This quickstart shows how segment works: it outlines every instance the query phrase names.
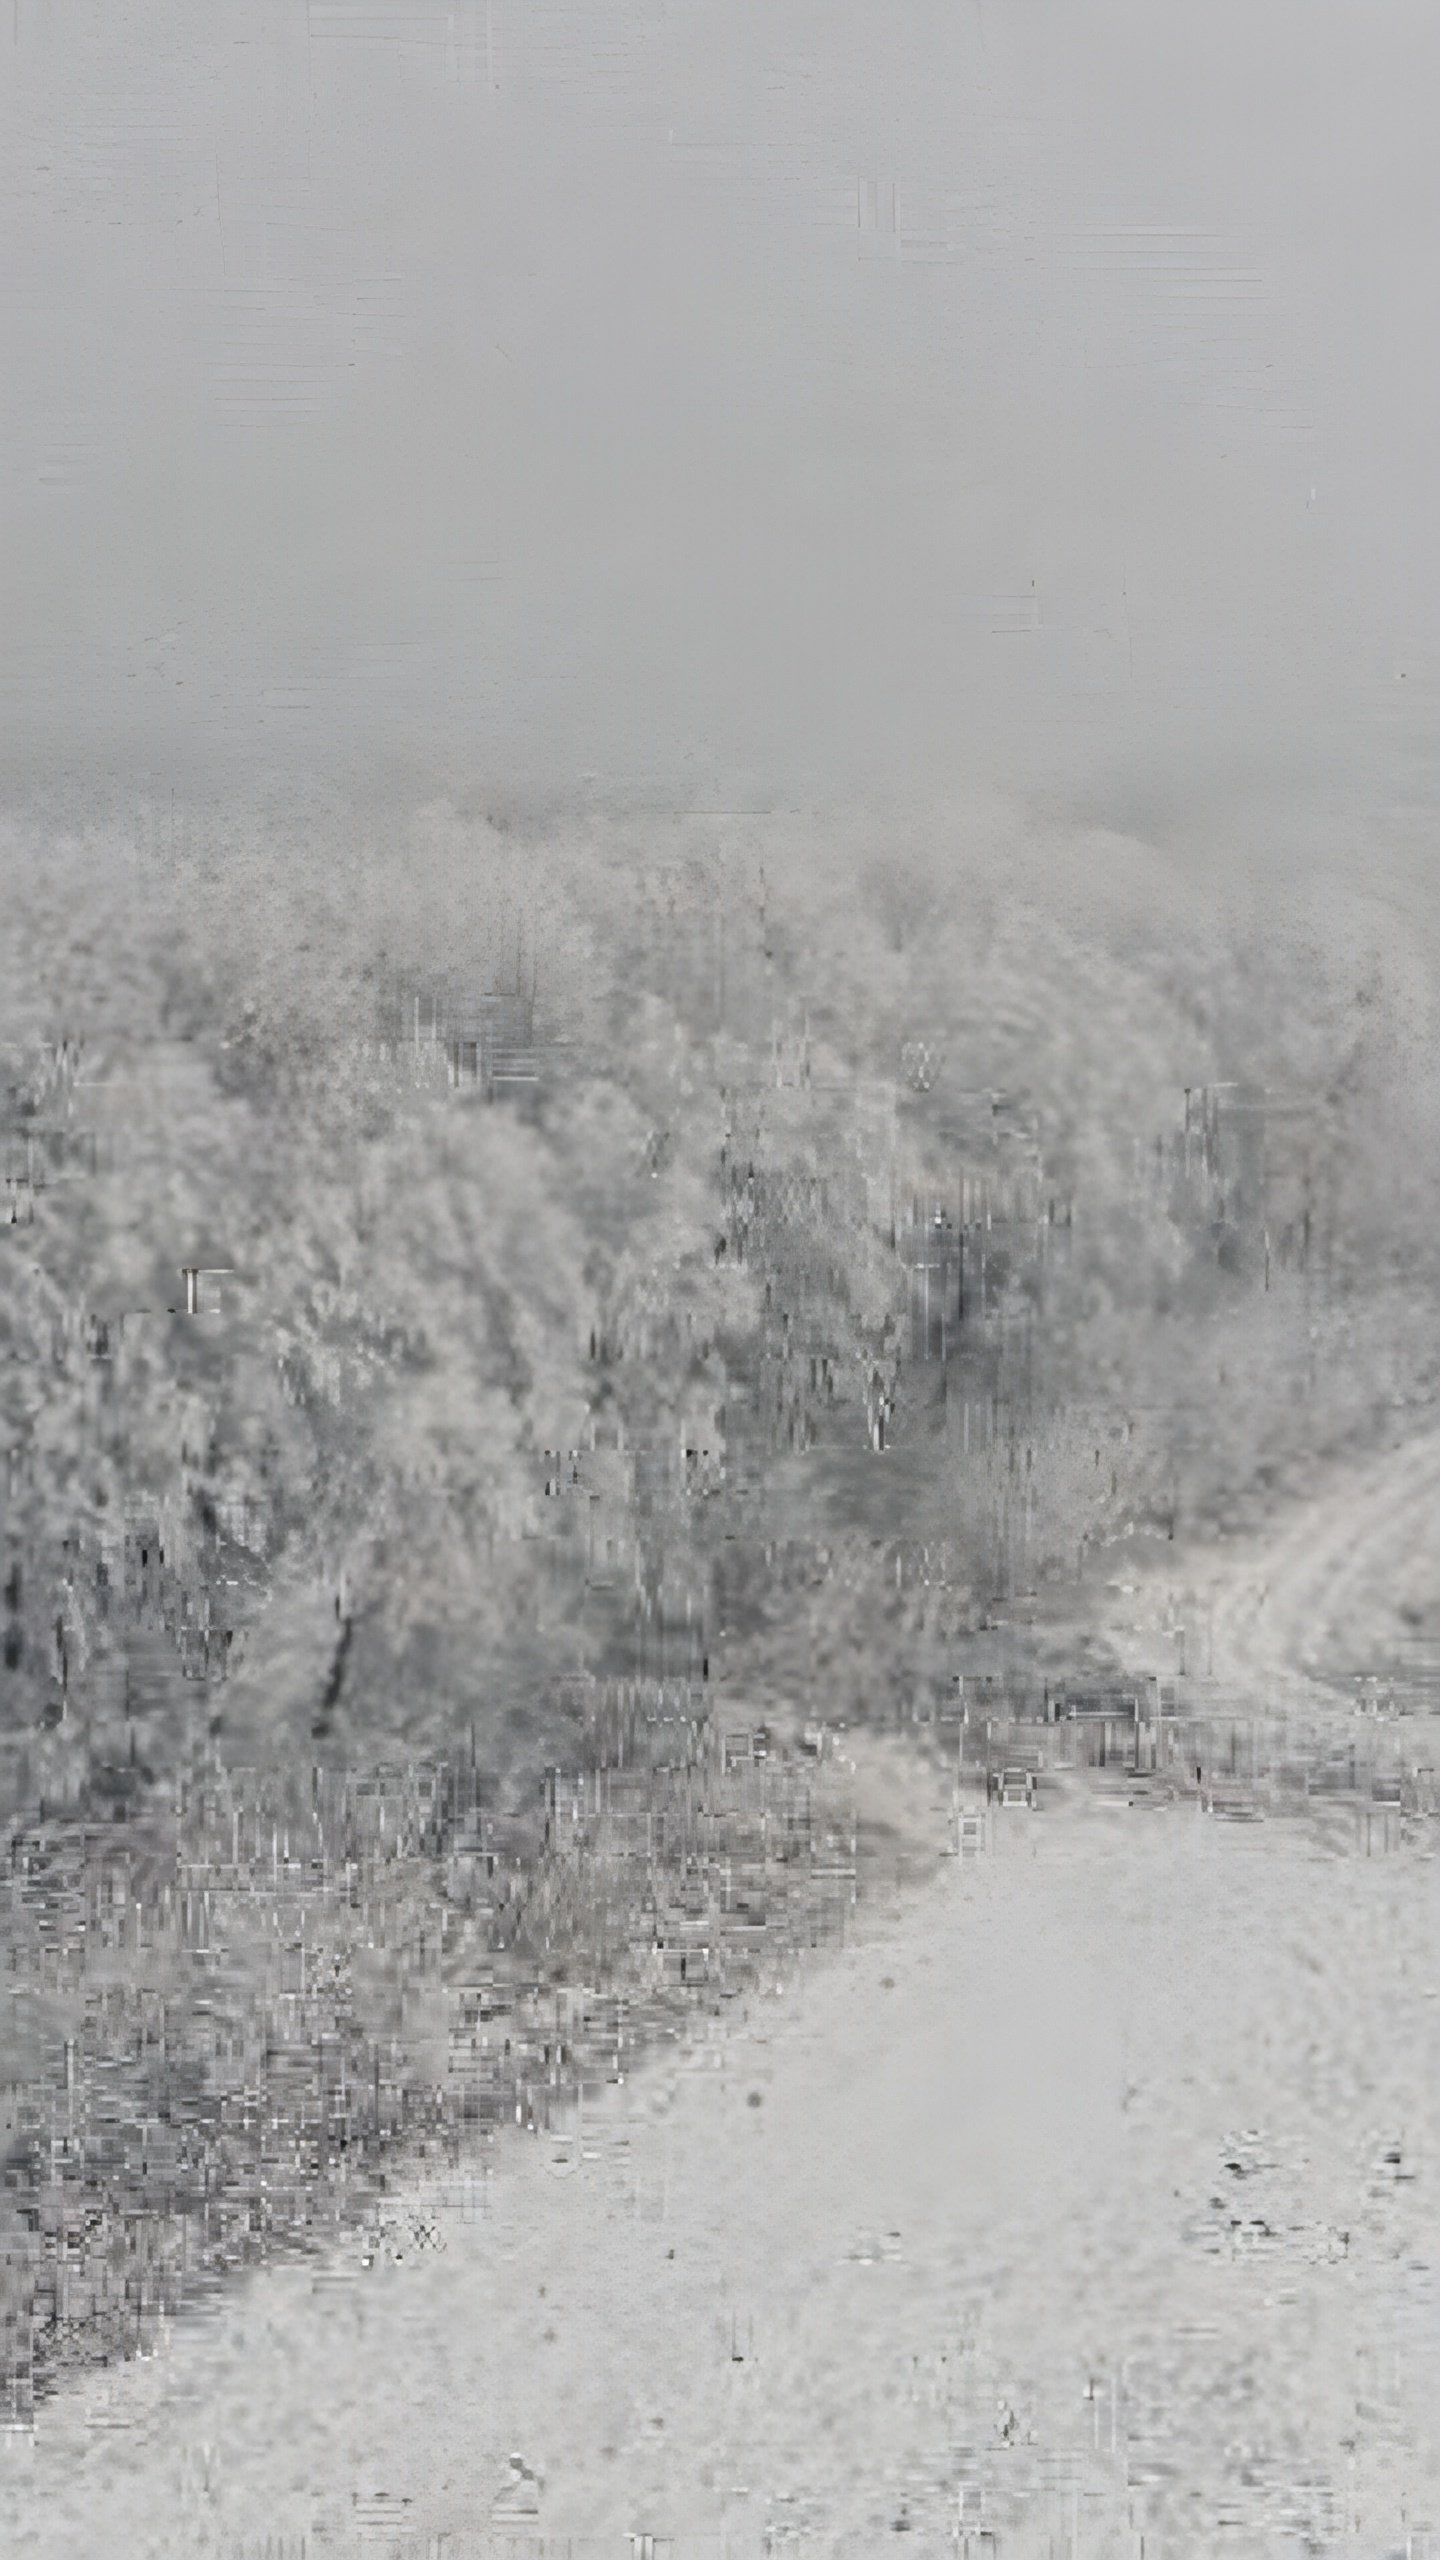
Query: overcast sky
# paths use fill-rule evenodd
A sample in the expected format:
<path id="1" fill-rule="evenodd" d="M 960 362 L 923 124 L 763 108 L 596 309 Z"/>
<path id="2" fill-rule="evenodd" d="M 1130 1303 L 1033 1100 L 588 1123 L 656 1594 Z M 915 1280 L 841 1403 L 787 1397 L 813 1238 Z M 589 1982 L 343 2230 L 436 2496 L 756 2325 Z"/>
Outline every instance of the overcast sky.
<path id="1" fill-rule="evenodd" d="M 1432 797 L 1440 652 L 1438 11 L 1417 0 L 475 0 L 5 0 L 0 50 L 0 492 L 3 496 L 0 736 L 15 781 L 64 772 L 105 789 L 235 788 L 314 770 L 351 787 L 673 797 L 701 805 L 1018 790 L 1121 828 L 1227 827 L 1299 810 L 1415 835 Z"/>

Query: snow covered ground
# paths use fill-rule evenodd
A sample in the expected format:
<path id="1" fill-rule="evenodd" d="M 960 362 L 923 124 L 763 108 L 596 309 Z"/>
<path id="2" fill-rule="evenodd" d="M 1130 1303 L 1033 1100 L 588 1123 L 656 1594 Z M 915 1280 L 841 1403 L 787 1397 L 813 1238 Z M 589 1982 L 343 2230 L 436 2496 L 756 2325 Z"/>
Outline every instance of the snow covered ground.
<path id="1" fill-rule="evenodd" d="M 986 1845 L 883 1912 L 808 1975 L 766 1990 L 709 2042 L 653 2062 L 567 2131 L 515 2149 L 464 2194 L 414 2187 L 385 2224 L 323 2267 L 272 2269 L 153 2359 L 56 2401 L 0 2463 L 0 2546 L 14 2555 L 536 2551 L 693 2553 L 872 2552 L 908 2530 L 908 2550 L 1004 2553 L 1428 2552 L 1440 2519 L 1440 1869 L 1416 1851 L 1339 1853 L 1301 1823 L 1218 1823 L 1185 1806 L 1153 1813 L 1074 1798 L 1051 1812 L 994 1815 Z"/>

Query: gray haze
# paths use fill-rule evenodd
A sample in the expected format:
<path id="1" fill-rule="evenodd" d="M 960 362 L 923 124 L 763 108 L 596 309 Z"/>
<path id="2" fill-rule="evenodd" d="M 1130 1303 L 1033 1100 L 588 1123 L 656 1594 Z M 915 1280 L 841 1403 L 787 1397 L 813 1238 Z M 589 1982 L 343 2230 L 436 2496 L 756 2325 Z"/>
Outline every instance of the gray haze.
<path id="1" fill-rule="evenodd" d="M 1434 253 L 1440 233 L 1440 16 L 1417 0 L 1221 0 L 1157 9 L 1134 0 L 767 0 L 764 8 L 704 0 L 366 0 L 7 0 L 0 56 L 3 594 L 0 731 L 11 778 L 158 794 L 320 775 L 346 789 L 670 799 L 701 806 L 1020 793 L 1090 825 L 1225 840 L 1415 844 L 1431 800 L 1440 638 Z"/>

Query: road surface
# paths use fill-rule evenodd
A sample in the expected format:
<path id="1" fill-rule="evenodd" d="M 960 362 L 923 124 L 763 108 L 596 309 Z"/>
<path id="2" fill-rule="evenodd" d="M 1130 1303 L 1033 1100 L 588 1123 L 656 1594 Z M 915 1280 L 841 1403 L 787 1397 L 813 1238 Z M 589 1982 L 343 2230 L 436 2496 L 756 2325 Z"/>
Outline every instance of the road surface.
<path id="1" fill-rule="evenodd" d="M 862 1916 L 848 1944 L 761 1993 L 705 2042 L 656 2058 L 561 2133 L 512 2146 L 464 2192 L 411 2184 L 383 2222 L 319 2266 L 268 2269 L 148 2362 L 73 2389 L 0 2447 L 0 2549 L 20 2555 L 450 2552 L 703 2553 L 878 2551 L 1019 2555 L 1434 2551 L 1440 2512 L 1440 1865 L 1420 1847 L 1346 1854 L 1302 1820 L 1229 1827 L 1179 1803 L 1152 1814 L 1076 1792 L 1046 1811 L 995 1810 L 981 1845 Z M 1354 1479 L 1243 1558 L 1206 1565 L 1217 1651 L 1250 1678 L 1313 1683 L 1302 1656 L 1363 1594 L 1358 1552 L 1380 1580 L 1429 1533 L 1440 1443 L 1423 1443 Z"/>

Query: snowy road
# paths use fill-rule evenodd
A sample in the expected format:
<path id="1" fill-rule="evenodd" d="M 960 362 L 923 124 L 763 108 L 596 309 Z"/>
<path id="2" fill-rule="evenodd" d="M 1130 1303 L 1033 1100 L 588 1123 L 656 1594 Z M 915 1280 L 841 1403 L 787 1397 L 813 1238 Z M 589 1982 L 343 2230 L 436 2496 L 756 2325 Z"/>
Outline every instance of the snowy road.
<path id="1" fill-rule="evenodd" d="M 684 2055 L 658 2058 L 564 2134 L 513 2149 L 463 2197 L 413 2187 L 385 2232 L 323 2267 L 271 2269 L 147 2364 L 65 2395 L 0 2459 L 0 2547 L 16 2555 L 261 2553 L 608 2551 L 661 2553 L 872 2552 L 906 2529 L 910 2551 L 1023 2555 L 1323 2551 L 1424 2552 L 1440 2514 L 1440 1869 L 1417 1849 L 1339 1854 L 1302 1821 L 1218 1825 L 1187 1805 L 1147 1814 L 1076 1794 L 1051 1810 L 994 1815 L 988 1845 L 867 1918 L 857 1936 Z M 1357 1479 L 1210 1582 L 1217 1649 L 1287 1679 L 1311 1630 L 1361 1601 L 1429 1531 L 1440 1444 L 1424 1442 Z"/>

